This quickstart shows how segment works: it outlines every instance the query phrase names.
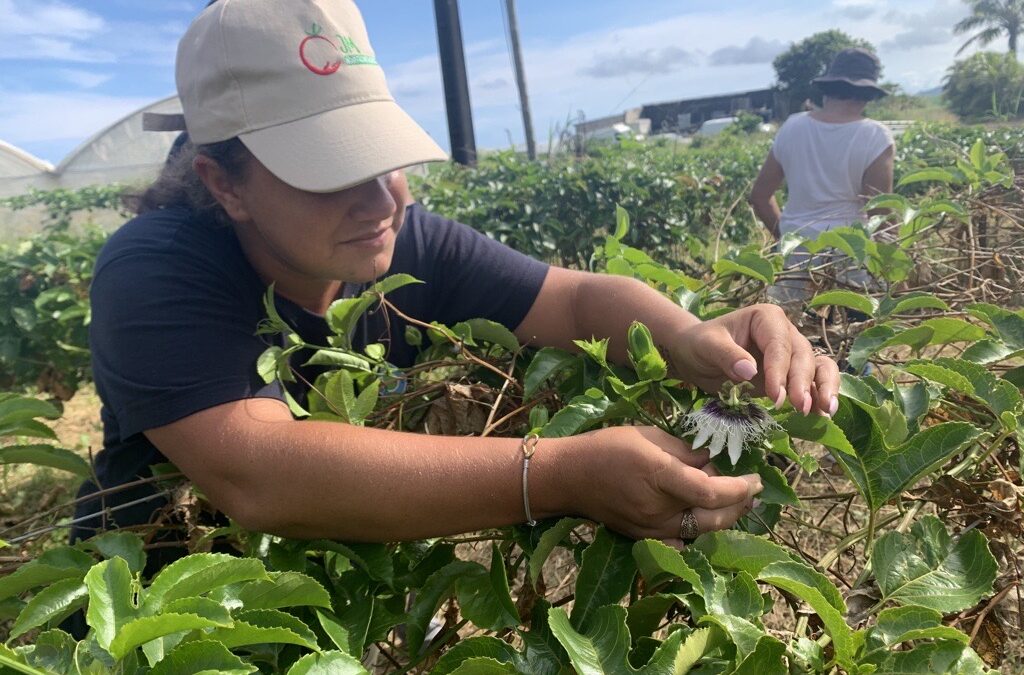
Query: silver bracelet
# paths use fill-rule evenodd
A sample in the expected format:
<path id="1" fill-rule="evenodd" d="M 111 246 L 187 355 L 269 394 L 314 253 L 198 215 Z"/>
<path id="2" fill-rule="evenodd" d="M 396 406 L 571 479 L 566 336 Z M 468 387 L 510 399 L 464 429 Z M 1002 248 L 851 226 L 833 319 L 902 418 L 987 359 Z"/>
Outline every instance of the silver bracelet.
<path id="1" fill-rule="evenodd" d="M 530 509 L 528 483 L 528 473 L 530 461 L 534 453 L 539 442 L 539 435 L 531 432 L 523 438 L 521 445 L 523 456 L 522 486 L 524 509 L 527 523 L 531 526 L 535 526 L 537 521 L 532 518 Z"/>

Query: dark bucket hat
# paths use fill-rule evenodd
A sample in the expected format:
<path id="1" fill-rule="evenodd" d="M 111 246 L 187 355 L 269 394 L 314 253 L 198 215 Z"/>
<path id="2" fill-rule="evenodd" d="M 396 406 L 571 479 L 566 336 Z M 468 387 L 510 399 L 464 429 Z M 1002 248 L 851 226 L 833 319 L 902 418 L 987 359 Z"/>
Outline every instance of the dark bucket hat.
<path id="1" fill-rule="evenodd" d="M 830 82 L 844 82 L 852 86 L 872 90 L 884 96 L 888 95 L 887 91 L 878 85 L 878 80 L 882 66 L 877 56 L 868 50 L 861 48 L 849 48 L 838 53 L 831 64 L 826 74 L 812 80 L 813 85 Z"/>

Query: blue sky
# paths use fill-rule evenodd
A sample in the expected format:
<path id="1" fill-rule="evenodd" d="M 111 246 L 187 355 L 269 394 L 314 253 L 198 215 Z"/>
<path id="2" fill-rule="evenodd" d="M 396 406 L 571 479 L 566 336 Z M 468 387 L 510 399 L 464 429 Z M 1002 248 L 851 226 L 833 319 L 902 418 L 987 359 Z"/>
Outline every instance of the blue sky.
<path id="1" fill-rule="evenodd" d="M 773 82 L 772 57 L 789 44 L 819 30 L 836 27 L 875 43 L 884 62 L 886 78 L 913 92 L 938 85 L 960 42 L 949 28 L 967 12 L 962 0 L 777 0 L 771 4 L 746 0 L 650 0 L 640 3 L 604 0 L 518 0 L 517 5 L 535 128 L 540 142 L 581 113 L 590 119 L 644 103 L 762 87 Z M 174 93 L 174 54 L 177 41 L 206 0 L 0 0 L 0 138 L 56 164 L 84 139 L 141 106 Z M 363 0 L 360 4 L 376 54 L 397 99 L 445 148 L 448 143 L 431 0 Z M 503 147 L 524 141 L 503 23 L 503 0 L 461 0 L 461 10 L 478 146 Z"/>

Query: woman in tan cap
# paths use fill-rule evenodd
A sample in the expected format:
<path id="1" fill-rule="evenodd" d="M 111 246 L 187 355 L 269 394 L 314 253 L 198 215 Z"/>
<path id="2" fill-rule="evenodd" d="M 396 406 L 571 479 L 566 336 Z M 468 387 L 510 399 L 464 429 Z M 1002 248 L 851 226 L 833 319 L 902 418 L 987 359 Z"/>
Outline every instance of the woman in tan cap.
<path id="1" fill-rule="evenodd" d="M 888 94 L 877 84 L 881 66 L 875 54 L 861 48 L 851 48 L 838 53 L 825 76 L 814 79 L 814 84 L 823 96 L 823 107 L 790 116 L 780 129 L 751 192 L 750 202 L 757 216 L 776 240 L 791 232 L 812 239 L 822 232 L 864 220 L 863 206 L 871 196 L 893 191 L 894 140 L 888 127 L 865 117 L 865 105 Z M 797 274 L 773 286 L 769 294 L 779 302 L 801 304 L 813 294 L 806 268 L 826 262 L 829 258 L 797 251 L 788 258 L 786 267 Z M 855 288 L 870 282 L 865 272 L 847 271 L 839 275 L 840 281 Z M 785 207 L 781 211 L 774 195 L 786 182 L 789 192 Z"/>
<path id="2" fill-rule="evenodd" d="M 92 293 L 91 344 L 105 427 L 105 449 L 96 460 L 102 488 L 149 475 L 150 465 L 168 459 L 188 475 L 211 501 L 245 527 L 289 537 L 392 541 L 466 532 L 562 514 L 583 514 L 628 535 L 674 540 L 734 524 L 761 488 L 758 476 L 721 477 L 706 468 L 708 456 L 655 429 L 629 426 L 539 442 L 529 466 L 529 490 L 524 490 L 521 439 L 441 437 L 293 419 L 281 384 L 265 385 L 256 373 L 256 359 L 268 346 L 256 333 L 266 287 L 274 283 L 278 311 L 308 342 L 321 343 L 330 332 L 323 314 L 334 300 L 357 293 L 384 274 L 406 272 L 426 282 L 396 291 L 391 298 L 410 315 L 448 324 L 477 316 L 507 325 L 523 343 L 571 348 L 574 337 L 611 336 L 611 357 L 624 360 L 626 327 L 634 320 L 644 321 L 672 356 L 680 377 L 714 391 L 726 380 L 750 380 L 780 404 L 787 396 L 804 414 L 835 412 L 838 383 L 836 364 L 819 357 L 774 306 L 750 306 L 704 324 L 639 281 L 549 267 L 411 202 L 401 168 L 446 156 L 392 99 L 357 10 L 350 1 L 222 0 L 199 15 L 180 43 L 176 77 L 190 143 L 185 143 L 141 202 L 140 214 L 113 235 L 97 261 Z M 416 353 L 402 339 L 405 322 L 383 309 L 368 314 L 352 336 L 357 347 L 382 341 L 397 367 L 411 366 Z M 158 503 L 153 501 L 81 524 L 76 537 L 103 527 L 145 522 Z M 106 500 L 106 507 L 146 497 L 142 488 Z M 316 374 L 300 353 L 292 364 L 310 382 Z M 156 120 L 165 129 L 181 128 L 181 119 Z M 297 384 L 288 391 L 301 400 L 306 388 Z"/>

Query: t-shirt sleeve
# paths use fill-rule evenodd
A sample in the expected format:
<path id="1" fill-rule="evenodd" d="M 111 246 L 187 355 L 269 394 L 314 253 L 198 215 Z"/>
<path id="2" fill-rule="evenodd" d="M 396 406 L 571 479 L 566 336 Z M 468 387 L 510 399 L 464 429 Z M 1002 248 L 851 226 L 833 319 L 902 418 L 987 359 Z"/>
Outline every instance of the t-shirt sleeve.
<path id="1" fill-rule="evenodd" d="M 770 152 L 779 163 L 784 166 L 786 162 L 789 142 L 788 141 L 792 127 L 792 118 L 784 122 L 777 132 L 773 140 Z"/>
<path id="2" fill-rule="evenodd" d="M 113 259 L 98 268 L 91 289 L 92 315 L 90 338 L 95 381 L 101 397 L 116 421 L 121 440 L 223 403 L 254 397 L 284 398 L 279 384 L 266 385 L 257 375 L 256 360 L 268 345 L 255 333 L 259 317 L 259 298 L 240 298 L 239 287 L 222 271 L 207 268 L 211 263 L 166 251 L 127 254 Z"/>
<path id="3" fill-rule="evenodd" d="M 895 140 L 891 130 L 885 125 L 880 123 L 876 123 L 871 145 L 869 150 L 868 161 L 869 166 L 880 157 L 887 148 L 895 145 Z"/>
<path id="4" fill-rule="evenodd" d="M 421 238 L 420 260 L 431 266 L 431 291 L 432 318 L 448 325 L 473 318 L 485 318 L 499 323 L 513 330 L 522 322 L 536 299 L 549 269 L 548 265 L 514 250 L 464 224 L 421 210 L 418 215 Z"/>

